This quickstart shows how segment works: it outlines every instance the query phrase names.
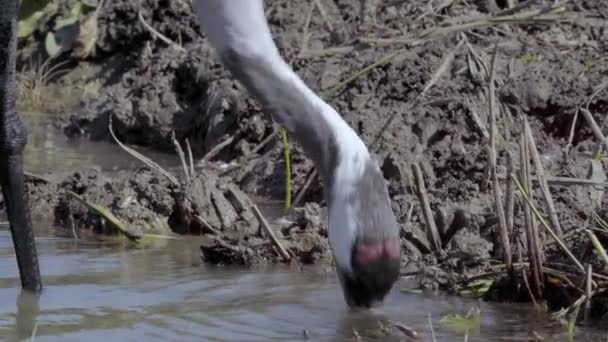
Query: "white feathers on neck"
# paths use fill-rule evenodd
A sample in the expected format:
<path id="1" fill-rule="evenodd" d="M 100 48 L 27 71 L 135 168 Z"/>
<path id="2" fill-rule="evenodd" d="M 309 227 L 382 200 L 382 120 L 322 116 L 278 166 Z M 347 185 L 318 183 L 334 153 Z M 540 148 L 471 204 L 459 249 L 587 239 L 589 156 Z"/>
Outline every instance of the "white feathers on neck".
<path id="1" fill-rule="evenodd" d="M 352 129 L 331 106 L 326 103 L 311 90 L 305 84 L 282 58 L 271 36 L 265 16 L 262 0 L 195 0 L 193 6 L 198 16 L 200 24 L 214 48 L 221 54 L 230 49 L 252 64 L 239 66 L 251 77 L 263 82 L 258 83 L 262 91 L 284 93 L 288 91 L 297 92 L 296 96 L 301 99 L 299 116 L 295 118 L 281 112 L 271 113 L 290 131 L 298 130 L 298 124 L 302 127 L 307 126 L 306 121 L 315 120 L 322 120 L 327 128 L 323 134 L 334 134 L 338 164 L 324 177 L 332 177 L 332 188 L 326 190 L 327 196 L 331 196 L 329 212 L 329 239 L 337 263 L 344 271 L 350 271 L 352 247 L 357 234 L 357 224 L 353 207 L 349 204 L 349 199 L 358 180 L 361 176 L 370 157 L 368 150 L 363 142 Z M 294 98 L 294 94 L 263 94 L 276 99 Z M 294 102 L 286 105 L 297 108 Z M 270 87 L 267 82 L 277 82 Z M 317 141 L 322 141 L 324 137 L 317 137 Z M 326 153 L 328 149 L 320 149 Z"/>

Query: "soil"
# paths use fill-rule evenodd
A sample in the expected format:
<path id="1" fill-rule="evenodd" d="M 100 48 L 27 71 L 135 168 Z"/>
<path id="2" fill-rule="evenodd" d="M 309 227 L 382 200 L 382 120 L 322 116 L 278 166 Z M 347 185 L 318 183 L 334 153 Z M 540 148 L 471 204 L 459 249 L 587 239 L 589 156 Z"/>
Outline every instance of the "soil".
<path id="1" fill-rule="evenodd" d="M 388 182 L 394 210 L 402 227 L 403 275 L 415 275 L 423 288 L 459 292 L 463 281 L 498 268 L 503 260 L 492 189 L 488 176 L 488 82 L 491 57 L 496 43 L 497 170 L 505 176 L 508 156 L 512 156 L 515 170 L 520 169 L 519 148 L 523 117 L 529 122 L 546 175 L 587 179 L 594 167 L 601 179 L 606 161 L 591 161 L 598 142 L 579 109 L 589 101 L 587 109 L 601 126 L 608 108 L 608 91 L 595 93 L 608 79 L 608 10 L 589 0 L 566 6 L 566 12 L 587 18 L 564 24 L 501 25 L 439 35 L 405 46 L 405 50 L 391 61 L 362 75 L 328 100 L 369 146 L 390 116 L 397 115 L 373 150 Z M 247 264 L 285 261 L 261 229 L 246 193 L 276 199 L 284 198 L 285 169 L 282 146 L 269 117 L 221 65 L 206 42 L 187 1 L 143 0 L 141 7 L 129 0 L 108 1 L 99 16 L 99 32 L 95 56 L 74 61 L 72 71 L 57 83 L 64 87 L 76 74 L 103 81 L 99 94 L 83 97 L 80 104 L 62 124 L 64 132 L 75 139 L 111 140 L 108 129 L 110 115 L 117 138 L 126 143 L 173 151 L 172 132 L 180 143 L 188 141 L 197 160 L 230 138 L 225 148 L 206 158 L 193 181 L 176 185 L 147 169 L 110 178 L 95 172 L 78 172 L 57 183 L 31 186 L 32 204 L 44 200 L 61 226 L 71 215 L 79 225 L 101 229 L 100 219 L 59 195 L 67 188 L 111 209 L 118 216 L 145 231 L 170 231 L 208 236 L 201 249 L 208 262 Z M 282 54 L 312 89 L 321 93 L 405 45 L 399 41 L 434 26 L 504 11 L 505 1 L 483 1 L 455 2 L 440 8 L 411 2 L 324 0 L 325 17 L 314 11 L 308 28 L 304 28 L 310 2 L 266 1 L 268 20 Z M 302 263 L 330 262 L 321 183 L 315 178 L 284 227 L 273 227 L 292 257 Z M 593 218 L 594 211 L 606 220 L 605 199 L 601 188 L 550 181 L 550 190 L 566 241 L 577 258 L 602 270 L 603 266 L 587 242 L 581 242 L 582 227 Z M 410 164 L 419 163 L 428 192 L 430 206 L 442 236 L 443 252 L 432 252 Z M 511 237 L 515 262 L 528 260 L 524 236 L 524 203 L 517 191 Z M 292 189 L 301 190 L 313 166 L 296 143 L 292 142 Z M 542 241 L 547 244 L 545 260 L 553 264 L 571 264 L 540 226 Z M 154 37 L 138 20 L 138 9 L 148 24 L 184 49 L 177 48 Z M 41 36 L 36 34 L 21 44 L 23 61 L 32 53 Z M 490 291 L 494 299 L 527 297 L 519 290 Z M 546 219 L 545 202 L 535 181 L 534 204 Z M 419 101 L 415 101 L 439 69 L 442 75 Z M 453 51 L 453 61 L 442 69 L 443 60 Z M 133 201 L 128 207 L 120 205 L 129 198 Z M 308 32 L 305 45 L 301 38 Z"/>

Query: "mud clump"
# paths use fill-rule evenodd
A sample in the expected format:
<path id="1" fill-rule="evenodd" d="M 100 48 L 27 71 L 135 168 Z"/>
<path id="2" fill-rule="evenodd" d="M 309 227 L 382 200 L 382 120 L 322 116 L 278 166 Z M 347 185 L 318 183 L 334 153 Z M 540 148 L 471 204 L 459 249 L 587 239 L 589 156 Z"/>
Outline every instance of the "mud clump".
<path id="1" fill-rule="evenodd" d="M 105 175 L 94 169 L 74 173 L 61 180 L 53 181 L 31 176 L 27 183 L 34 220 L 52 221 L 57 227 L 77 227 L 97 234 L 116 235 L 118 231 L 116 227 L 97 213 L 73 198 L 72 192 L 91 204 L 101 206 L 110 212 L 125 224 L 129 236 L 141 237 L 147 234 L 177 234 L 203 237 L 201 247 L 203 259 L 207 262 L 218 264 L 236 264 L 251 266 L 266 263 L 294 262 L 302 264 L 331 264 L 326 225 L 322 219 L 323 211 L 318 205 L 308 204 L 302 208 L 295 209 L 290 216 L 281 220 L 279 225 L 262 227 L 260 218 L 254 212 L 258 210 L 253 201 L 234 184 L 220 177 L 212 171 L 201 169 L 191 181 L 175 183 L 167 177 L 147 168 L 142 168 L 135 172 L 122 172 L 112 175 Z M 272 229 L 282 247 L 287 250 L 289 256 L 286 260 L 268 237 L 266 229 Z"/>
<path id="2" fill-rule="evenodd" d="M 256 113 L 245 109 L 247 105 L 239 92 L 234 89 L 235 83 L 219 65 L 209 45 L 204 44 L 193 12 L 187 2 L 147 0 L 140 4 L 129 1 L 111 1 L 101 9 L 99 17 L 99 35 L 96 45 L 98 54 L 87 63 L 100 65 L 92 76 L 101 80 L 104 84 L 99 94 L 83 98 L 81 108 L 68 118 L 63 131 L 70 137 L 86 137 L 93 140 L 111 140 L 108 130 L 109 119 L 111 114 L 116 135 L 125 142 L 169 151 L 173 151 L 172 134 L 181 142 L 188 140 L 195 155 L 201 156 L 226 139 L 238 134 L 242 137 L 218 156 L 228 160 L 234 157 L 236 150 L 247 148 L 241 140 L 254 144 L 260 142 L 266 135 L 270 127 L 267 123 L 260 121 Z M 176 43 L 169 45 L 156 37 L 140 20 L 140 16 L 152 29 Z"/>
<path id="3" fill-rule="evenodd" d="M 277 262 L 277 261 L 301 264 L 320 264 L 328 266 L 332 263 L 331 255 L 327 239 L 327 227 L 319 220 L 320 214 L 320 207 L 308 205 L 306 207 L 298 209 L 283 222 L 275 233 L 279 238 L 280 243 L 287 252 L 289 256 L 277 258 L 277 246 L 273 246 L 266 233 L 257 234 L 235 237 L 225 233 L 220 236 L 212 236 L 201 245 L 202 259 L 214 264 L 234 264 L 248 266 L 261 263 Z"/>

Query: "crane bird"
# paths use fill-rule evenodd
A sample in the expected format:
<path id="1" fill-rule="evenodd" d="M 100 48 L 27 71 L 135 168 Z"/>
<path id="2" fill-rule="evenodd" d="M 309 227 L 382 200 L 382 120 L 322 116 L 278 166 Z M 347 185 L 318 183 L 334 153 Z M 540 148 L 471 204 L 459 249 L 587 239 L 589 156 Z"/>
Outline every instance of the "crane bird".
<path id="1" fill-rule="evenodd" d="M 398 277 L 400 265 L 400 246 L 399 227 L 391 207 L 386 183 L 376 161 L 371 156 L 365 144 L 335 110 L 307 87 L 281 56 L 272 38 L 264 12 L 263 0 L 194 0 L 193 5 L 201 27 L 223 64 L 271 114 L 302 146 L 307 154 L 315 163 L 323 180 L 325 198 L 328 205 L 329 222 L 328 234 L 344 299 L 351 308 L 371 308 L 381 304 Z"/>

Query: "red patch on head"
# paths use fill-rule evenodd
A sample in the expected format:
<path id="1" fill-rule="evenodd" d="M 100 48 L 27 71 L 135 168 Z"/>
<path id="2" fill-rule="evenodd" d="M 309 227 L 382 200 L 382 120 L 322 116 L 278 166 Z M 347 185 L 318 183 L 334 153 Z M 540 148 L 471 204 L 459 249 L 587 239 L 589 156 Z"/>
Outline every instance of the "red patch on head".
<path id="1" fill-rule="evenodd" d="M 376 242 L 364 242 L 362 241 L 357 243 L 355 253 L 355 261 L 360 265 L 365 265 L 375 261 L 381 258 L 387 258 L 392 259 L 399 258 L 400 252 L 400 243 L 399 239 L 390 239 Z"/>

